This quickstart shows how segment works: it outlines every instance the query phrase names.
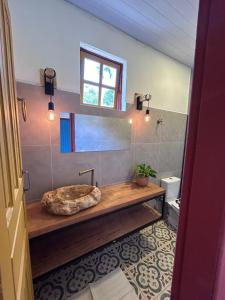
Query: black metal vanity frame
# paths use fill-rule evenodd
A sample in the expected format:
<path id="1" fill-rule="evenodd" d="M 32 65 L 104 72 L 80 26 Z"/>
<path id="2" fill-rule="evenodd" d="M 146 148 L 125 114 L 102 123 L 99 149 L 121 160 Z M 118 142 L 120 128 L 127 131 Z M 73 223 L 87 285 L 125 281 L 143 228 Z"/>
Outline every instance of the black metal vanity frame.
<path id="1" fill-rule="evenodd" d="M 153 224 L 164 219 L 165 213 L 165 198 L 166 194 L 163 194 L 163 195 L 156 197 L 161 199 L 162 204 L 161 209 L 161 213 L 160 217 L 157 218 L 142 226 L 138 227 L 130 232 L 123 235 L 97 248 L 83 255 L 78 258 L 74 258 L 76 259 L 74 260 L 79 259 L 87 255 L 88 255 L 94 251 L 96 251 L 100 250 L 109 245 L 118 241 L 120 241 L 126 237 L 127 237 Z M 155 198 L 151 198 L 148 200 L 143 201 L 143 203 L 145 203 L 149 201 L 156 200 Z M 135 204 L 128 206 L 130 207 L 134 207 L 141 204 L 140 202 L 139 204 Z M 125 207 L 120 209 L 117 211 L 125 210 L 129 207 Z M 91 220 L 97 219 L 100 217 L 96 217 Z M 83 222 L 87 222 L 89 221 L 85 221 Z M 115 212 L 117 212 L 116 210 Z M 111 214 L 110 212 L 109 214 Z M 73 226 L 72 224 L 71 226 Z M 158 199 L 157 200 L 160 200 Z"/>
<path id="2" fill-rule="evenodd" d="M 99 251 L 108 245 L 116 242 L 157 222 L 164 219 L 165 201 L 165 192 L 161 192 L 161 194 L 153 197 L 146 198 L 142 201 L 119 208 L 111 212 L 107 212 L 102 215 L 95 216 L 88 220 L 81 221 L 78 223 L 73 224 L 41 234 L 37 234 L 36 236 L 30 237 L 30 252 L 34 278 L 38 277 L 62 266 L 74 260 L 75 261 L 95 251 Z M 85 233 L 86 228 L 91 228 L 96 225 L 98 229 L 98 225 L 102 223 L 105 224 L 110 224 L 109 229 L 103 230 L 99 229 L 97 233 L 95 232 L 86 236 Z M 160 201 L 160 211 L 148 206 L 142 204 L 153 200 Z M 50 247 L 52 250 L 52 245 L 60 258 L 58 262 L 50 262 L 52 255 L 48 249 Z M 139 217 L 138 212 L 142 213 L 142 210 L 147 212 L 145 215 L 140 215 L 144 219 L 136 223 L 137 217 Z M 111 233 L 112 227 L 116 224 L 115 232 L 116 238 Z M 133 224 L 132 222 L 133 212 L 135 215 L 137 211 Z M 87 242 L 87 241 L 90 236 L 90 247 Z M 63 260 L 63 252 L 65 250 L 65 259 Z M 148 223 L 148 215 L 152 218 Z M 125 216 L 123 221 L 119 216 Z M 68 248 L 71 254 L 66 253 Z M 95 244 L 95 238 L 99 240 Z M 38 265 L 41 260 L 42 266 Z M 80 250 L 82 254 L 78 254 Z M 42 255 L 45 255 L 44 260 Z M 140 226 L 139 224 L 145 224 Z M 120 230 L 117 228 L 123 228 Z M 123 234 L 120 232 L 126 232 Z M 75 241 L 73 238 L 74 235 Z"/>

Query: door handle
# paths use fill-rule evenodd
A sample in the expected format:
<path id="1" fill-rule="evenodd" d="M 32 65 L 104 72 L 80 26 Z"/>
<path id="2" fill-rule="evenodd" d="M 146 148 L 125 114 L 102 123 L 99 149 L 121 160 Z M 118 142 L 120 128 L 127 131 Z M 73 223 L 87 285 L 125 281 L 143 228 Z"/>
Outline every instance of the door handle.
<path id="1" fill-rule="evenodd" d="M 30 189 L 30 177 L 29 172 L 28 170 L 24 170 L 23 169 L 22 174 L 24 178 L 24 189 L 23 187 L 24 192 L 29 191 Z"/>

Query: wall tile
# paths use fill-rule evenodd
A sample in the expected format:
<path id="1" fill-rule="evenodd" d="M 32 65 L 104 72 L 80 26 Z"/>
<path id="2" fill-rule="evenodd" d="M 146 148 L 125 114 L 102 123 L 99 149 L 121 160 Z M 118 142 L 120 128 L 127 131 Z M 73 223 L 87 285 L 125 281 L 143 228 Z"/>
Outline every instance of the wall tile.
<path id="1" fill-rule="evenodd" d="M 150 121 L 148 122 L 145 121 L 145 110 L 141 111 L 136 111 L 135 118 L 134 127 L 135 125 L 135 143 L 156 143 L 160 142 L 161 134 L 161 126 L 157 124 L 157 120 L 160 119 L 162 114 L 160 110 L 155 109 L 151 109 L 150 114 Z"/>
<path id="2" fill-rule="evenodd" d="M 135 144 L 135 149 L 134 160 L 135 166 L 136 164 L 145 163 L 151 165 L 152 168 L 159 172 L 160 164 L 160 144 L 156 143 L 138 143 L 140 144 Z"/>
<path id="3" fill-rule="evenodd" d="M 36 86 L 18 83 L 17 86 L 17 91 L 18 97 L 21 97 L 25 98 L 27 107 L 27 120 L 25 123 L 22 118 L 21 107 L 19 104 L 19 121 L 20 125 L 21 141 L 22 145 L 49 145 L 50 141 L 50 121 L 48 121 L 48 114 L 47 107 L 49 99 L 48 97 L 44 95 L 42 87 L 38 87 Z"/>
<path id="4" fill-rule="evenodd" d="M 99 185 L 101 184 L 100 163 L 100 152 L 71 153 L 60 153 L 59 149 L 59 145 L 53 145 L 52 148 L 53 183 L 55 188 L 67 185 L 78 184 L 90 184 L 91 176 L 90 174 L 86 174 L 82 176 L 79 176 L 79 171 L 91 168 L 95 168 L 95 181 L 98 181 Z"/>
<path id="5" fill-rule="evenodd" d="M 130 180 L 133 174 L 133 149 L 129 150 L 123 150 L 113 151 L 101 152 L 101 167 L 102 181 L 102 185 L 106 185 L 114 183 L 122 182 Z"/>
<path id="6" fill-rule="evenodd" d="M 160 163 L 159 164 L 159 172 L 166 172 L 179 169 L 179 168 L 181 164 L 181 155 L 180 148 L 181 150 L 180 143 L 178 142 L 169 142 L 167 143 L 160 143 L 159 150 Z"/>
<path id="7" fill-rule="evenodd" d="M 42 197 L 43 193 L 52 189 L 52 185 L 51 162 L 51 155 L 50 146 L 22 146 L 23 169 L 29 171 L 30 179 L 30 191 L 25 192 L 26 200 L 30 200 L 39 199 Z"/>
<path id="8" fill-rule="evenodd" d="M 179 178 L 182 178 L 182 169 L 177 170 L 175 171 L 173 176 L 175 176 Z"/>
<path id="9" fill-rule="evenodd" d="M 68 92 L 57 90 L 56 89 L 54 98 L 55 108 L 57 113 L 64 112 L 74 112 L 74 113 L 78 111 L 80 107 L 80 98 L 79 94 L 75 93 Z"/>
<path id="10" fill-rule="evenodd" d="M 186 124 L 187 120 L 187 116 L 183 114 L 165 111 L 161 111 L 161 116 L 163 121 L 163 125 L 161 127 L 161 142 L 183 142 L 185 138 Z"/>

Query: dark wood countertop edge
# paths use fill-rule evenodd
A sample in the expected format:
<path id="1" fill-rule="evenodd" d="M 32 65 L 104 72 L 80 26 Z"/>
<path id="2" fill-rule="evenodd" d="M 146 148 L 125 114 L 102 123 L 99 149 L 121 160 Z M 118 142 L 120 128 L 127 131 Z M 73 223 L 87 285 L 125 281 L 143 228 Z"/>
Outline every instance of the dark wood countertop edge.
<path id="1" fill-rule="evenodd" d="M 57 230 L 73 225 L 88 221 L 101 216 L 118 211 L 119 210 L 124 209 L 130 207 L 134 205 L 137 205 L 165 194 L 164 190 L 158 192 L 151 196 L 145 196 L 141 198 L 137 199 L 134 200 L 129 203 L 121 203 L 121 204 L 114 207 L 103 209 L 102 210 L 98 212 L 94 212 L 93 215 L 84 216 L 82 217 L 78 220 L 68 220 L 68 222 L 65 222 L 65 219 L 60 223 L 56 225 L 54 224 L 50 225 L 49 227 L 41 228 L 37 230 L 33 230 L 33 231 L 29 230 L 29 218 L 28 221 L 28 235 L 29 239 L 35 238 L 37 237 L 51 232 Z"/>

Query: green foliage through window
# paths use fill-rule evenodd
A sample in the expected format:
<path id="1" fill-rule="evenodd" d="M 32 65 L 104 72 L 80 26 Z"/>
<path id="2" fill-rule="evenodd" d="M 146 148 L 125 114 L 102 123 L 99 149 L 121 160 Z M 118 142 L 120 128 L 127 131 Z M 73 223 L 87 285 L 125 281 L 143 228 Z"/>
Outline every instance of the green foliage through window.
<path id="1" fill-rule="evenodd" d="M 115 93 L 113 89 L 110 89 L 102 88 L 102 105 L 108 107 L 114 107 L 114 95 Z"/>
<path id="2" fill-rule="evenodd" d="M 88 84 L 84 84 L 83 98 L 83 102 L 87 104 L 96 105 L 98 105 L 98 92 L 99 88 L 95 86 Z"/>

